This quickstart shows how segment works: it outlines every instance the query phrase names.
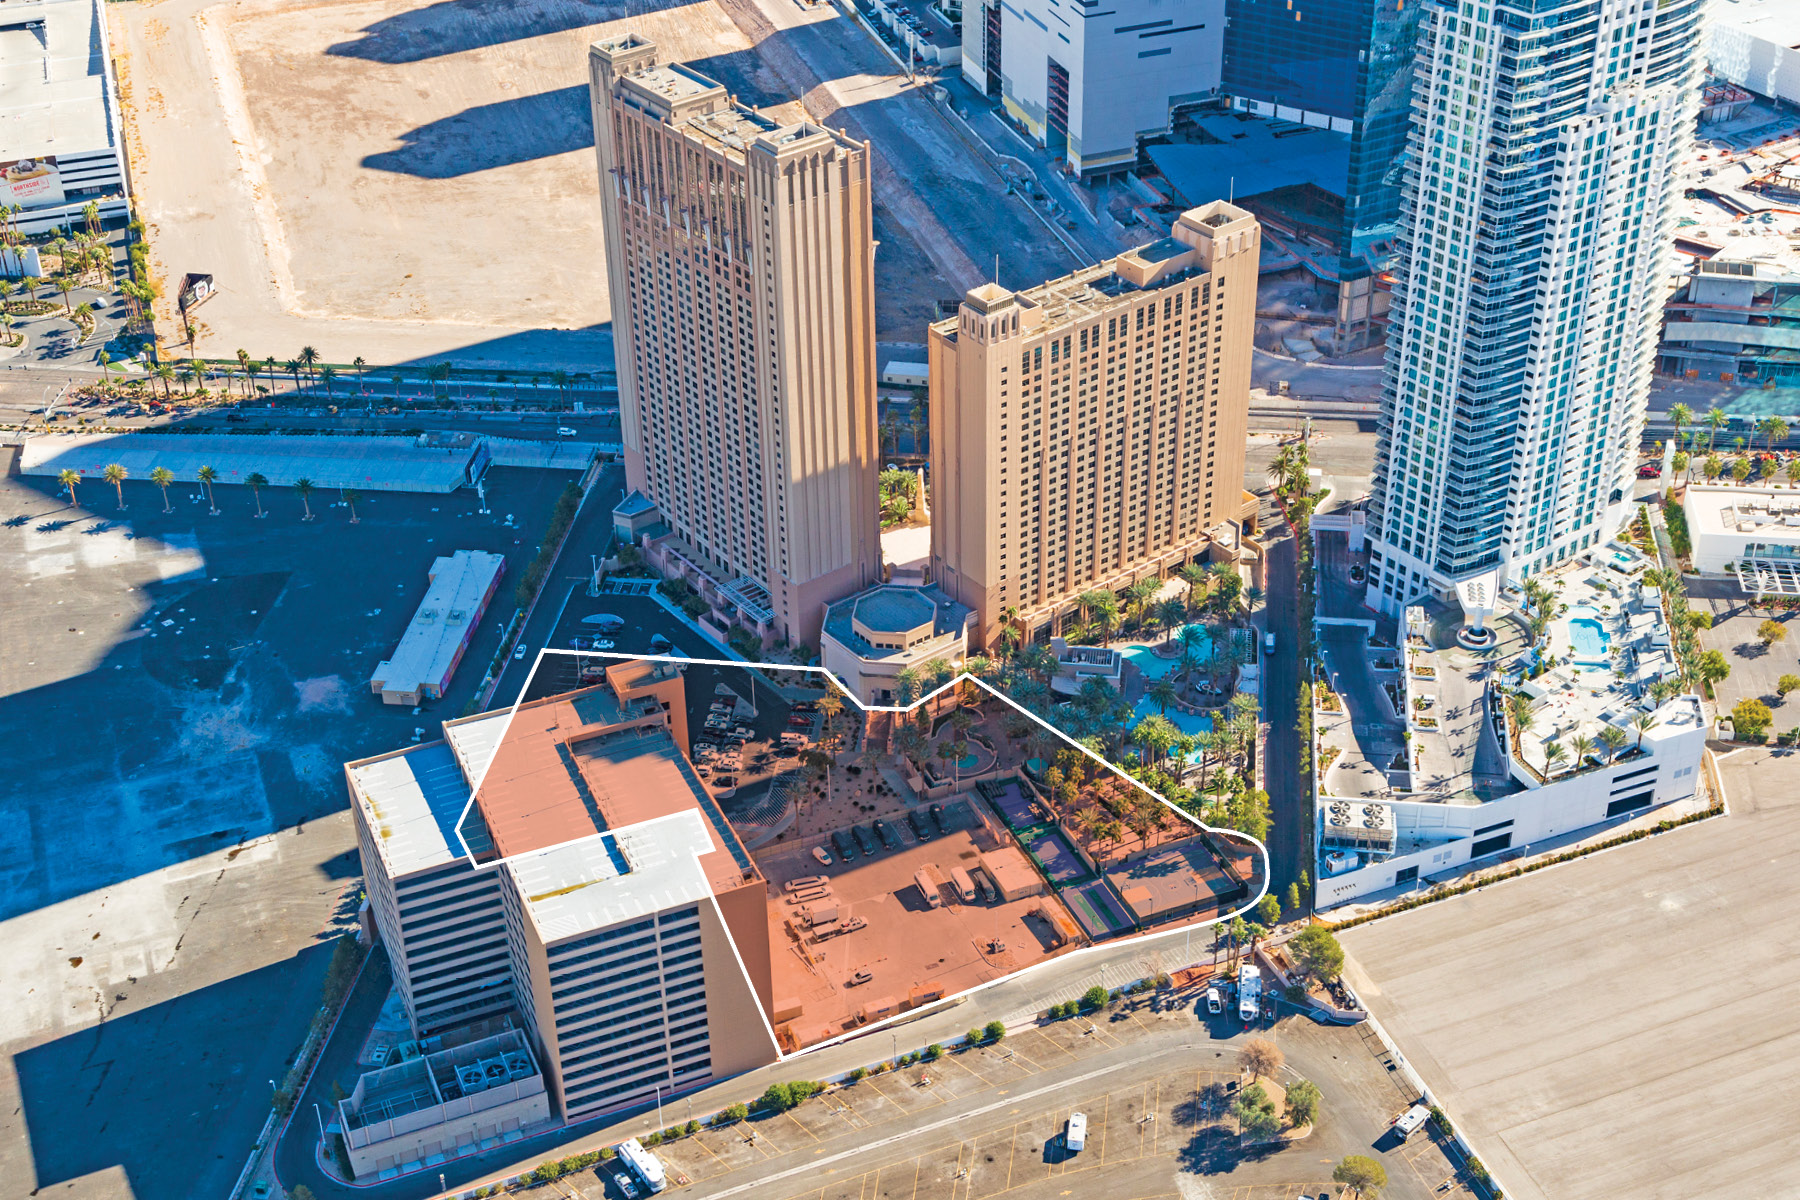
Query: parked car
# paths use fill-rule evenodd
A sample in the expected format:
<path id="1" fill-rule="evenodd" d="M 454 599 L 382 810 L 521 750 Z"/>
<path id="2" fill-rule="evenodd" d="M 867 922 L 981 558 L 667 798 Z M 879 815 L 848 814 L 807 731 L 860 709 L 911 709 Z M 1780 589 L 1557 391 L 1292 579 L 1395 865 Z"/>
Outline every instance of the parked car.
<path id="1" fill-rule="evenodd" d="M 569 427 L 559 427 L 557 433 L 559 437 L 569 438 L 577 436 L 577 431 Z"/>
<path id="2" fill-rule="evenodd" d="M 873 977 L 871 973 L 864 969 L 858 969 L 847 981 L 846 986 L 854 987 L 871 982 Z"/>
<path id="3" fill-rule="evenodd" d="M 873 824 L 875 834 L 888 849 L 900 849 L 903 843 L 897 831 L 886 821 L 878 819 Z"/>
<path id="4" fill-rule="evenodd" d="M 947 834 L 948 829 L 942 804 L 933 803 L 930 807 L 929 811 L 931 819 L 940 835 Z"/>
<path id="5" fill-rule="evenodd" d="M 880 851 L 880 842 L 875 834 L 866 826 L 856 825 L 852 830 L 858 845 L 866 856 L 872 857 Z"/>
<path id="6" fill-rule="evenodd" d="M 908 816 L 909 823 L 920 841 L 930 840 L 932 834 L 929 821 L 924 813 L 914 809 Z"/>
<path id="7" fill-rule="evenodd" d="M 595 638 L 591 644 L 591 649 L 598 651 L 612 650 L 616 647 L 613 640 L 601 638 Z"/>
<path id="8" fill-rule="evenodd" d="M 831 839 L 840 859 L 847 863 L 856 860 L 856 844 L 845 830 L 837 830 L 832 833 Z"/>
<path id="9" fill-rule="evenodd" d="M 1660 463 L 1645 463 L 1638 468 L 1637 475 L 1639 479 L 1650 479 L 1659 478 L 1661 474 Z"/>
<path id="10" fill-rule="evenodd" d="M 1222 992 L 1217 984 L 1208 986 L 1205 997 L 1208 1014 L 1219 1015 L 1224 1011 L 1224 1004 Z"/>
<path id="11" fill-rule="evenodd" d="M 665 653 L 672 648 L 672 642 L 664 635 L 656 634 L 650 640 L 650 650 L 654 653 Z"/>
<path id="12" fill-rule="evenodd" d="M 515 661 L 522 660 L 527 656 L 527 646 L 522 642 L 516 646 L 512 656 Z"/>
<path id="13" fill-rule="evenodd" d="M 997 889 L 986 872 L 973 872 L 973 877 L 982 894 L 984 900 L 991 904 L 998 901 L 999 895 Z"/>
<path id="14" fill-rule="evenodd" d="M 811 852 L 814 858 L 823 866 L 829 866 L 833 864 L 833 860 L 829 854 L 821 847 L 814 847 Z"/>

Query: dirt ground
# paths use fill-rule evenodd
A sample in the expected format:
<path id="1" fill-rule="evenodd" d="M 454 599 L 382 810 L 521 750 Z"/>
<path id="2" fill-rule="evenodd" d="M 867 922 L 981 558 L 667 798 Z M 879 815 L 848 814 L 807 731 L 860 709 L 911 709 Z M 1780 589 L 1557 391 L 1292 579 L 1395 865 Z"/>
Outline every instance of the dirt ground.
<path id="1" fill-rule="evenodd" d="M 386 0 L 235 2 L 150 0 L 110 10 L 128 119 L 133 183 L 165 294 L 164 328 L 179 337 L 172 299 L 185 272 L 212 273 L 219 292 L 198 314 L 200 354 L 291 357 L 310 344 L 328 361 L 412 362 L 445 358 L 473 367 L 605 369 L 611 365 L 610 317 L 587 86 L 586 47 L 626 30 L 654 39 L 668 59 L 692 63 L 751 104 L 799 108 L 796 87 L 816 88 L 789 31 L 772 29 L 751 4 L 633 2 L 628 22 L 625 0 Z M 919 242 L 950 242 L 906 185 L 884 169 L 877 201 L 879 333 L 917 341 L 936 301 L 977 280 L 971 258 L 951 255 L 965 270 L 949 283 Z M 826 80 L 812 106 L 842 122 L 846 97 L 864 120 L 908 121 L 875 130 L 887 154 L 907 156 L 931 124 L 886 76 L 840 77 L 821 59 Z M 939 137 L 943 170 L 983 171 Z"/>

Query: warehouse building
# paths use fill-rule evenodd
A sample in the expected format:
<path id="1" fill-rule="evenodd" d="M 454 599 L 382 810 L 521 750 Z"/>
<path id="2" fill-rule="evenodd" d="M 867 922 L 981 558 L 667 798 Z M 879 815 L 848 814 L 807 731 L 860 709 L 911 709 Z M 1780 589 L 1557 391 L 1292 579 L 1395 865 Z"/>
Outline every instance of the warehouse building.
<path id="1" fill-rule="evenodd" d="M 377 666 L 369 688 L 387 704 L 414 706 L 423 700 L 441 698 L 468 646 L 505 569 L 505 556 L 490 552 L 463 550 L 436 559 L 428 575 L 431 584 L 392 657 Z"/>
<path id="2" fill-rule="evenodd" d="M 15 224 L 22 233 L 37 233 L 83 221 L 83 207 L 95 202 L 103 219 L 127 214 L 127 191 L 120 120 L 112 73 L 104 7 L 100 0 L 9 0 L 0 7 L 0 204 L 20 207 Z"/>

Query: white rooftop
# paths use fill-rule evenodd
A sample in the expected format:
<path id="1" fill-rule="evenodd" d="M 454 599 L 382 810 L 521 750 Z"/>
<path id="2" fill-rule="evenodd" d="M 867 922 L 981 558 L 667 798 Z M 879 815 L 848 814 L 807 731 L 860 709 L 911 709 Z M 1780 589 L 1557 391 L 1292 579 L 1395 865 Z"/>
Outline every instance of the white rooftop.
<path id="1" fill-rule="evenodd" d="M 1688 489 L 1683 506 L 1693 535 L 1743 535 L 1752 533 L 1780 540 L 1800 538 L 1800 490 L 1779 488 L 1763 489 L 1730 486 L 1709 487 L 1695 486 Z"/>
<path id="2" fill-rule="evenodd" d="M 1790 0 L 1714 0 L 1708 15 L 1712 23 L 1739 27 L 1759 38 L 1790 47 L 1800 46 L 1800 8 Z"/>
<path id="3" fill-rule="evenodd" d="M 452 555 L 437 558 L 430 571 L 431 583 L 392 657 L 378 665 L 372 677 L 386 691 L 413 692 L 428 684 L 439 687 L 455 666 L 473 622 L 478 621 L 489 591 L 504 568 L 504 556 L 491 552 L 459 550 Z"/>
<path id="4" fill-rule="evenodd" d="M 376 844 L 391 877 L 398 878 L 449 864 L 462 854 L 454 831 L 471 791 L 448 745 L 440 741 L 369 760 L 348 768 L 354 790 L 365 802 Z"/>
<path id="5" fill-rule="evenodd" d="M 698 858 L 716 849 L 703 816 L 697 810 L 687 809 L 645 822 L 510 859 L 507 864 L 527 902 L 527 910 L 547 944 L 672 908 L 707 900 L 714 894 Z"/>
<path id="6" fill-rule="evenodd" d="M 102 6 L 94 0 L 0 0 L 0 161 L 104 151 L 115 144 L 104 69 L 106 45 Z"/>

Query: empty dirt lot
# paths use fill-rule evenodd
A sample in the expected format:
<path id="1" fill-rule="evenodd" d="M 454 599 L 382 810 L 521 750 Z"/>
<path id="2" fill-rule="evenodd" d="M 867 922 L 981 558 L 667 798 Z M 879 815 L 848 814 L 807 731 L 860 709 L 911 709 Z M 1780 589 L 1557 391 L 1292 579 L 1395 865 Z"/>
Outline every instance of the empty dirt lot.
<path id="1" fill-rule="evenodd" d="M 1793 1196 L 1800 1193 L 1790 1162 L 1794 1108 L 1787 1096 L 1800 1033 L 1793 997 L 1800 988 L 1800 941 L 1791 918 L 1791 866 L 1800 847 L 1800 792 L 1788 763 L 1745 749 L 1721 763 L 1731 814 L 1345 932 L 1352 981 L 1511 1197 L 1538 1198 Z"/>
<path id="2" fill-rule="evenodd" d="M 166 296 L 165 328 L 178 337 L 172 298 L 183 273 L 212 273 L 219 292 L 199 313 L 201 354 L 290 357 L 312 344 L 326 361 L 388 363 L 449 357 L 470 367 L 606 369 L 613 358 L 585 60 L 591 42 L 629 30 L 655 40 L 666 58 L 690 62 L 747 101 L 800 117 L 802 92 L 813 116 L 873 138 L 888 161 L 877 173 L 878 323 L 882 337 L 918 341 L 935 302 L 981 280 L 974 262 L 1062 264 L 1059 255 L 1035 255 L 1044 233 L 928 103 L 889 72 L 870 73 L 872 47 L 836 43 L 867 37 L 827 9 L 808 16 L 803 29 L 775 29 L 750 0 L 647 4 L 614 0 L 352 0 L 348 2 L 154 0 L 110 9 L 127 107 L 133 180 Z"/>

